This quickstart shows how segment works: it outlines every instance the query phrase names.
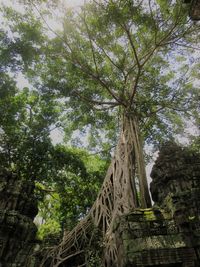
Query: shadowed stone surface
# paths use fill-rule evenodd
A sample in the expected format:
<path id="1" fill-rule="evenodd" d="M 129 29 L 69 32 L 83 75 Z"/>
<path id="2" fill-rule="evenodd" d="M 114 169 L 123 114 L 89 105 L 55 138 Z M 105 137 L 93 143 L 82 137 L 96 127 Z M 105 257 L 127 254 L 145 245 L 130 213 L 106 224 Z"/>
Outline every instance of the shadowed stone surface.
<path id="1" fill-rule="evenodd" d="M 5 267 L 17 267 L 28 266 L 30 267 L 35 266 L 35 259 L 30 257 L 28 260 L 28 258 L 33 252 L 36 247 L 36 242 L 35 238 L 37 230 L 33 220 L 37 213 L 37 203 L 34 197 L 34 183 L 20 178 L 16 174 L 5 171 L 0 173 L 0 266 Z"/>
<path id="2" fill-rule="evenodd" d="M 195 0 L 195 2 L 194 0 L 191 8 L 190 13 L 190 15 L 191 19 L 196 20 L 200 20 L 200 0 Z"/>
<path id="3" fill-rule="evenodd" d="M 184 3 L 189 4 L 190 4 L 190 8 L 189 15 L 192 20 L 200 20 L 200 0 L 183 0 Z"/>

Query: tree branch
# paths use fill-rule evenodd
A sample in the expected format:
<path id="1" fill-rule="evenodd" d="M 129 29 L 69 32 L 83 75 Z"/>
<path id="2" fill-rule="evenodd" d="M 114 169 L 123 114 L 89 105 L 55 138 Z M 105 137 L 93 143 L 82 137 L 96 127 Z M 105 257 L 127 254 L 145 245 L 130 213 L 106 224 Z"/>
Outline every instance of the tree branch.
<path id="1" fill-rule="evenodd" d="M 74 51 L 72 49 L 70 45 L 67 41 L 66 38 L 63 38 L 59 35 L 50 27 L 41 13 L 35 4 L 32 3 L 32 4 L 36 9 L 43 20 L 45 24 L 46 24 L 50 31 L 54 33 L 60 40 L 64 42 L 70 51 L 70 56 L 67 57 L 67 59 L 71 61 L 72 65 L 73 63 L 75 67 L 79 67 L 79 69 L 92 78 L 100 83 L 102 87 L 106 89 L 109 94 L 121 105 L 126 106 L 123 102 L 103 80 L 101 80 L 99 75 L 98 74 L 96 75 L 93 74 L 93 71 L 88 71 L 89 66 L 86 67 L 82 65 L 76 56 L 75 61 L 72 57 Z M 76 65 L 78 64 L 79 66 Z M 65 56 L 66 58 L 66 55 Z"/>
<path id="2" fill-rule="evenodd" d="M 99 77 L 99 73 L 97 65 L 95 53 L 94 48 L 92 43 L 92 39 L 90 33 L 85 17 L 85 9 L 84 12 L 84 18 L 81 17 L 81 20 L 82 18 L 85 25 L 89 40 L 92 53 L 92 55 L 96 71 L 96 72 Z"/>
<path id="3" fill-rule="evenodd" d="M 132 94 L 131 95 L 129 108 L 131 108 L 134 98 L 135 95 L 137 90 L 137 87 L 141 73 L 141 68 L 138 68 L 138 72 L 134 82 L 134 87 L 133 85 Z"/>
<path id="4" fill-rule="evenodd" d="M 86 102 L 90 102 L 91 104 L 100 105 L 100 106 L 103 105 L 110 105 L 114 106 L 121 105 L 117 102 L 107 101 L 101 101 L 90 99 L 80 94 L 81 93 L 76 90 L 73 90 L 73 93 L 79 97 Z"/>
<path id="5" fill-rule="evenodd" d="M 164 42 L 168 39 L 167 38 L 171 37 L 173 32 L 176 28 L 178 26 L 179 22 L 180 12 L 181 12 L 179 9 L 179 14 L 178 14 L 174 23 L 166 34 L 161 39 L 158 43 L 156 43 L 154 48 L 141 58 L 142 61 L 144 58 L 143 64 L 142 62 L 141 66 L 142 68 L 151 57 L 158 48 L 167 44 Z"/>
<path id="6" fill-rule="evenodd" d="M 99 46 L 95 40 L 93 38 L 93 40 L 98 48 L 99 48 L 110 62 L 112 65 L 113 65 L 123 73 L 123 74 L 125 78 L 125 73 L 124 72 L 111 58 L 107 53 L 103 47 Z"/>
<path id="7" fill-rule="evenodd" d="M 123 24 L 122 26 L 120 23 L 120 26 L 124 29 L 126 33 L 131 46 L 133 51 L 134 55 L 138 68 L 140 68 L 140 64 L 136 49 L 132 39 L 131 34 L 129 30 L 126 25 Z"/>
<path id="8" fill-rule="evenodd" d="M 182 47 L 189 48 L 200 51 L 200 48 L 187 45 L 178 43 L 176 42 L 173 43 L 175 44 Z"/>
<path id="9" fill-rule="evenodd" d="M 154 18 L 153 11 L 151 5 L 151 0 L 148 0 L 149 9 L 150 11 L 151 17 L 154 23 L 155 36 L 154 40 L 155 38 L 155 45 L 157 41 L 157 28 L 158 28 L 156 24 L 156 20 Z"/>

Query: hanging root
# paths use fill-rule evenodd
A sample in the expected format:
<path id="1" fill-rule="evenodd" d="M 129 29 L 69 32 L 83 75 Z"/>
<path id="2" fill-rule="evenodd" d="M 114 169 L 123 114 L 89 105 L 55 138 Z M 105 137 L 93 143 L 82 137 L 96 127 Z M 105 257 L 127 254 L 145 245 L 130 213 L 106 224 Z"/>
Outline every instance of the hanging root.
<path id="1" fill-rule="evenodd" d="M 143 164 L 144 162 L 138 132 L 137 121 L 129 117 L 125 117 L 119 141 L 116 149 L 115 154 L 109 167 L 101 189 L 97 198 L 94 204 L 86 218 L 79 222 L 75 228 L 69 233 L 66 236 L 58 246 L 50 251 L 45 256 L 40 266 L 41 267 L 52 267 L 65 266 L 69 267 L 73 266 L 86 266 L 87 258 L 87 251 L 88 247 L 92 247 L 96 238 L 94 229 L 95 227 L 99 229 L 98 235 L 103 238 L 102 242 L 104 247 L 103 250 L 102 261 L 105 267 L 120 267 L 119 252 L 118 242 L 115 234 L 113 228 L 116 218 L 121 215 L 131 211 L 139 206 L 139 202 L 136 187 L 135 174 L 142 177 L 140 182 L 141 202 L 144 209 L 147 205 L 145 198 L 148 200 L 147 184 L 145 180 L 145 172 Z"/>
<path id="2" fill-rule="evenodd" d="M 90 217 L 91 216 L 88 216 L 85 218 L 77 224 L 75 228 L 64 237 L 62 241 L 57 247 L 53 248 L 44 256 L 43 260 L 40 265 L 40 267 L 55 267 L 62 266 L 62 263 L 69 263 L 69 265 L 68 266 L 76 264 L 78 266 L 84 266 L 85 260 L 85 249 L 92 241 L 93 235 L 92 235 L 94 227 L 94 226 Z"/>

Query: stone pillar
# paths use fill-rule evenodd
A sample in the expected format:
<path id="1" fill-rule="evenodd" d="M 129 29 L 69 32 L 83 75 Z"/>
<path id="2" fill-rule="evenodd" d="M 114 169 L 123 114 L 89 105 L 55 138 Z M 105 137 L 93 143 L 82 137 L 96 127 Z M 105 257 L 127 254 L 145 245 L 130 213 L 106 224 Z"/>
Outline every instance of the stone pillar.
<path id="1" fill-rule="evenodd" d="M 30 263 L 27 263 L 27 258 L 33 251 L 34 247 L 36 244 L 36 240 L 35 240 L 37 229 L 33 221 L 34 218 L 38 212 L 37 207 L 37 202 L 34 197 L 34 183 L 19 177 L 15 174 L 10 172 L 4 171 L 3 173 L 1 170 L 0 177 L 0 266 L 5 267 L 26 267 L 24 266 L 31 267 Z"/>
<path id="2" fill-rule="evenodd" d="M 192 20 L 200 20 L 200 0 L 193 0 L 191 6 L 190 10 L 190 14 L 189 14 Z"/>
<path id="3" fill-rule="evenodd" d="M 195 21 L 196 21 L 200 20 L 200 0 L 183 0 L 183 3 L 188 4 L 189 4 L 189 9 L 190 7 L 189 14 L 190 18 Z"/>
<path id="4" fill-rule="evenodd" d="M 162 148 L 159 153 L 158 159 L 156 161 L 151 173 L 152 181 L 150 188 L 155 205 L 169 214 L 169 215 L 173 220 L 187 248 L 193 249 L 196 259 L 192 264 L 197 264 L 193 266 L 200 266 L 200 154 L 194 153 L 187 148 L 183 148 L 174 143 L 166 143 Z M 183 266 L 190 266 L 189 263 L 183 263 Z"/>
<path id="5" fill-rule="evenodd" d="M 171 214 L 172 218 L 176 221 L 177 225 L 183 225 L 196 220 L 199 222 L 200 218 L 200 155 L 194 153 L 190 151 L 186 148 L 182 148 L 174 143 L 167 143 L 160 151 L 157 159 L 151 173 L 152 180 L 150 188 L 152 194 L 152 198 L 157 206 L 163 209 L 167 212 Z"/>

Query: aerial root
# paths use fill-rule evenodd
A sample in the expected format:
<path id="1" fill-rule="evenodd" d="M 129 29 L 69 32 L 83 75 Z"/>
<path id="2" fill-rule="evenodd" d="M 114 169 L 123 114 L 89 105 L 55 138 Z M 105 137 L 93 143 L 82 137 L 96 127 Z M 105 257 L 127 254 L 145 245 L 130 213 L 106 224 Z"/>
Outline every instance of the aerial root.
<path id="1" fill-rule="evenodd" d="M 115 234 L 114 225 L 117 217 L 133 210 L 138 207 L 139 203 L 137 195 L 136 184 L 136 171 L 139 176 L 143 171 L 138 161 L 142 159 L 142 154 L 139 150 L 139 139 L 137 132 L 136 122 L 127 117 L 124 122 L 118 144 L 116 148 L 115 154 L 109 167 L 102 186 L 97 198 L 92 207 L 88 215 L 81 221 L 77 225 L 74 229 L 65 236 L 60 244 L 46 255 L 40 266 L 41 267 L 76 266 L 86 266 L 88 249 L 92 250 L 95 243 L 101 241 L 103 246 L 101 252 L 102 260 L 105 266 L 114 267 L 120 266 L 119 259 L 118 242 Z M 98 231 L 94 232 L 96 228 Z M 77 258 L 79 259 L 77 264 Z"/>

